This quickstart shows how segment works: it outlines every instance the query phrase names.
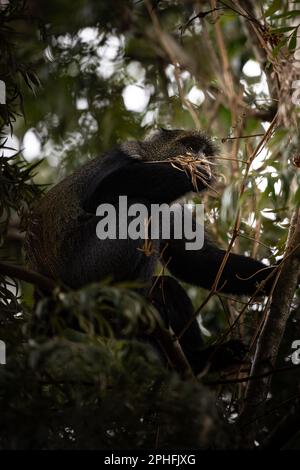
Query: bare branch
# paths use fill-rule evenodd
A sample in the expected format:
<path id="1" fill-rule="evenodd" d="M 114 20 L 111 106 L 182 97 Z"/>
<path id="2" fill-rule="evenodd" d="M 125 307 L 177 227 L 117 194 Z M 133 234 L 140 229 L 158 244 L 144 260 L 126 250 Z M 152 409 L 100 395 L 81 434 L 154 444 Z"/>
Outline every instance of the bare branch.
<path id="1" fill-rule="evenodd" d="M 57 286 L 57 285 L 53 280 L 42 275 L 34 271 L 27 269 L 23 267 L 3 262 L 0 262 L 0 275 L 18 279 L 19 280 L 35 285 L 43 290 L 48 292 L 52 292 Z"/>
<path id="2" fill-rule="evenodd" d="M 290 315 L 290 308 L 293 297 L 298 284 L 298 280 L 300 272 L 300 250 L 299 246 L 300 240 L 300 210 L 298 207 L 295 211 L 292 217 L 288 240 L 286 248 L 285 259 L 278 271 L 271 299 L 270 306 L 265 318 L 258 341 L 253 366 L 250 375 L 255 377 L 272 372 L 275 368 L 279 348 L 285 329 L 287 321 Z M 272 375 L 267 375 L 260 380 L 250 381 L 245 394 L 244 405 L 240 419 L 241 423 L 257 412 L 258 405 L 264 405 L 270 388 L 271 380 Z"/>

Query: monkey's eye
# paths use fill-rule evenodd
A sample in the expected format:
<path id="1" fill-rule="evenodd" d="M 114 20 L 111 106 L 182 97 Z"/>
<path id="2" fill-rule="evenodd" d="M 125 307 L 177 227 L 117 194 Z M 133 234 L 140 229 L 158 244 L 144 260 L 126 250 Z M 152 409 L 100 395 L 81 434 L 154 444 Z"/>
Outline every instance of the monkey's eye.
<path id="1" fill-rule="evenodd" d="M 181 140 L 182 143 L 189 152 L 193 153 L 197 153 L 201 150 L 202 144 L 196 139 L 190 138 L 186 138 Z"/>

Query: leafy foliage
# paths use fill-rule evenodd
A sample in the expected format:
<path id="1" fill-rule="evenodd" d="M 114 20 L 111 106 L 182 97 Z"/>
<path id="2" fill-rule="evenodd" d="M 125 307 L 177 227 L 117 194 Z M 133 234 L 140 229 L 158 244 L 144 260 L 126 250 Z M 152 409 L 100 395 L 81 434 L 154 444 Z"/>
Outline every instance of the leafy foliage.
<path id="1" fill-rule="evenodd" d="M 239 210 L 241 223 L 233 250 L 275 262 L 284 252 L 292 208 L 300 206 L 299 173 L 296 163 L 299 152 L 299 105 L 292 102 L 293 84 L 297 77 L 297 16 L 299 12 L 297 2 L 275 1 L 261 2 L 261 8 L 253 1 L 221 2 L 116 0 L 112 3 L 94 0 L 40 2 L 12 0 L 6 5 L 0 5 L 0 78 L 6 86 L 6 104 L 0 103 L 0 200 L 1 254 L 3 259 L 22 266 L 24 232 L 31 205 L 39 199 L 45 187 L 119 142 L 129 139 L 142 139 L 150 130 L 159 126 L 191 128 L 200 127 L 212 135 L 221 148 L 216 162 L 220 176 L 214 192 L 204 196 L 207 224 L 219 245 L 227 246 Z M 7 365 L 0 365 L 1 448 L 188 448 L 227 448 L 240 445 L 236 427 L 227 425 L 234 420 L 245 385 L 223 384 L 216 398 L 200 381 L 186 380 L 164 365 L 152 344 L 136 341 L 141 329 L 152 331 L 156 315 L 128 285 L 112 285 L 108 282 L 90 286 L 76 292 L 57 289 L 52 296 L 34 294 L 33 289 L 22 277 L 15 279 L 6 276 L 0 262 L 0 338 L 7 344 Z M 199 313 L 201 324 L 209 342 L 221 336 L 242 337 L 254 350 L 262 323 L 263 302 L 256 300 L 245 307 L 244 300 L 214 296 Z M 292 369 L 275 377 L 266 409 L 257 425 L 257 441 L 262 442 L 298 398 L 299 380 Z M 299 295 L 296 291 L 277 367 L 285 366 L 293 339 L 299 339 Z M 207 293 L 189 286 L 189 293 L 197 309 L 205 300 Z M 25 143 L 29 132 L 34 133 L 39 149 L 36 153 Z M 11 144 L 12 133 L 22 144 Z M 299 448 L 299 432 L 292 444 Z"/>

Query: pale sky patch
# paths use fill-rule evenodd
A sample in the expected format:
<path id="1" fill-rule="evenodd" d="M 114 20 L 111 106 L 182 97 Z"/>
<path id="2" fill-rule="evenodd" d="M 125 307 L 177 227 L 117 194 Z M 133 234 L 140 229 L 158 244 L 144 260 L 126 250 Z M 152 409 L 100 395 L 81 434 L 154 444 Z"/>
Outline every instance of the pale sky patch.
<path id="1" fill-rule="evenodd" d="M 25 134 L 22 141 L 23 153 L 24 158 L 29 162 L 30 162 L 40 157 L 41 159 L 41 142 L 36 131 L 33 129 L 29 129 Z"/>
<path id="2" fill-rule="evenodd" d="M 148 88 L 142 87 L 135 85 L 127 85 L 124 89 L 122 94 L 125 106 L 127 110 L 137 112 L 143 112 L 146 108 L 149 102 L 150 98 L 150 91 Z"/>
<path id="3" fill-rule="evenodd" d="M 261 67 L 260 67 L 259 63 L 251 59 L 250 59 L 244 65 L 242 70 L 245 75 L 252 78 L 254 77 L 258 77 L 261 75 L 262 71 Z"/>

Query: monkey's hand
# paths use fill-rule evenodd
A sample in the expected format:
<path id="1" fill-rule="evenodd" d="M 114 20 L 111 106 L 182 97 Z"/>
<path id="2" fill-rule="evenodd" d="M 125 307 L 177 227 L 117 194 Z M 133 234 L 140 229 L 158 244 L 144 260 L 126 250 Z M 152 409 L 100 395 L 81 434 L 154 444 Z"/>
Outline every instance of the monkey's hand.
<path id="1" fill-rule="evenodd" d="M 207 368 L 207 371 L 212 372 L 218 372 L 226 369 L 232 367 L 248 363 L 245 359 L 248 352 L 248 348 L 239 340 L 230 340 L 222 344 L 210 346 L 200 352 L 199 356 L 199 371 L 196 372 L 199 373 L 203 371 Z"/>

